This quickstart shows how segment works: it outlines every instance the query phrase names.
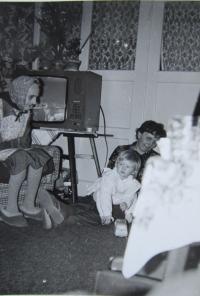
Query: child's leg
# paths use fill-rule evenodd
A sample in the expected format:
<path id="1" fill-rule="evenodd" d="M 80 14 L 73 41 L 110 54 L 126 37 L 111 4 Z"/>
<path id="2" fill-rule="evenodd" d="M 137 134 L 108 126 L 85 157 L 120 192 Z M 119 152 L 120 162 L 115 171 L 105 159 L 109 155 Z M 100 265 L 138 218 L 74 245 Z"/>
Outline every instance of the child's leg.
<path id="1" fill-rule="evenodd" d="M 24 202 L 20 209 L 23 211 L 21 212 L 26 212 L 34 215 L 35 214 L 39 213 L 41 210 L 35 207 L 35 201 L 40 183 L 42 175 L 43 167 L 42 167 L 38 169 L 34 169 L 30 166 L 29 165 L 27 180 L 28 185 L 26 194 Z"/>
<path id="2" fill-rule="evenodd" d="M 112 210 L 112 214 L 114 219 L 125 219 L 125 212 L 121 210 L 120 205 L 113 205 Z"/>
<path id="3" fill-rule="evenodd" d="M 101 220 L 101 224 L 110 224 L 112 221 L 112 197 L 111 193 L 107 190 L 106 192 L 102 186 L 99 191 L 95 193 L 96 197 L 95 200 L 96 200 L 96 204 L 97 210 L 99 214 Z"/>
<path id="4" fill-rule="evenodd" d="M 14 216 L 19 214 L 20 213 L 18 207 L 17 200 L 19 192 L 19 191 L 24 180 L 26 175 L 26 170 L 23 171 L 15 175 L 10 175 L 10 178 L 8 188 L 8 202 L 6 210 L 6 214 L 9 216 Z"/>

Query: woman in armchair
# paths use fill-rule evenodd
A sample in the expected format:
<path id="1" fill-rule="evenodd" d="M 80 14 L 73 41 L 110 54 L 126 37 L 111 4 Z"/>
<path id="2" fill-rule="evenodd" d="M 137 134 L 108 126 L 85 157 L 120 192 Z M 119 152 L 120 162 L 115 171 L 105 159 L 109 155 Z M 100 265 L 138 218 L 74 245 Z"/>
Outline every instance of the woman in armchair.
<path id="1" fill-rule="evenodd" d="M 4 222 L 12 226 L 20 227 L 24 227 L 28 225 L 25 217 L 38 220 L 42 220 L 43 215 L 43 211 L 39 208 L 35 206 L 35 201 L 40 184 L 41 178 L 46 172 L 51 173 L 54 169 L 53 159 L 43 148 L 31 146 L 31 129 L 30 125 L 31 119 L 32 109 L 37 103 L 37 99 L 40 93 L 40 82 L 33 77 L 25 76 L 20 76 L 12 81 L 9 93 L 11 101 L 17 106 L 13 110 L 13 114 L 3 118 L 1 122 L 0 135 L 0 167 L 1 175 L 9 175 L 8 196 L 8 200 L 7 207 L 0 210 L 0 219 Z M 23 204 L 19 206 L 18 203 L 18 195 L 22 184 L 25 179 L 27 179 L 28 186 L 25 198 Z"/>

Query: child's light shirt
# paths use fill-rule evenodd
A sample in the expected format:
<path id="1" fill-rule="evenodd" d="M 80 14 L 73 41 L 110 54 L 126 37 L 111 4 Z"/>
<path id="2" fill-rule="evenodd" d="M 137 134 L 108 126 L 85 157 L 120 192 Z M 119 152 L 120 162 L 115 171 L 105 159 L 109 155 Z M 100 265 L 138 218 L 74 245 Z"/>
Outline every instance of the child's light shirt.
<path id="1" fill-rule="evenodd" d="M 129 176 L 125 179 L 121 179 L 115 167 L 114 169 L 105 168 L 102 177 L 98 178 L 95 183 L 91 186 L 89 190 L 89 194 L 94 193 L 93 196 L 94 200 L 95 200 L 100 217 L 112 216 L 112 204 L 116 205 L 120 204 L 124 202 L 127 204 L 127 209 L 124 213 L 132 211 L 137 200 L 137 192 L 141 186 L 139 182 L 131 176 Z"/>

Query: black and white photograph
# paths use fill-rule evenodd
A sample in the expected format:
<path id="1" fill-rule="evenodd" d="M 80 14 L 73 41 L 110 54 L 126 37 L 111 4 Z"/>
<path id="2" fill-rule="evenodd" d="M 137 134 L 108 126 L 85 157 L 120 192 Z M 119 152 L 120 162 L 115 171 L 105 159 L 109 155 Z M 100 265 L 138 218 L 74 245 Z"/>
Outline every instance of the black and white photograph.
<path id="1" fill-rule="evenodd" d="M 0 295 L 56 295 L 143 296 L 200 296 L 200 291 L 200 180 L 200 1 L 168 0 L 114 0 L 12 1 L 0 1 Z"/>

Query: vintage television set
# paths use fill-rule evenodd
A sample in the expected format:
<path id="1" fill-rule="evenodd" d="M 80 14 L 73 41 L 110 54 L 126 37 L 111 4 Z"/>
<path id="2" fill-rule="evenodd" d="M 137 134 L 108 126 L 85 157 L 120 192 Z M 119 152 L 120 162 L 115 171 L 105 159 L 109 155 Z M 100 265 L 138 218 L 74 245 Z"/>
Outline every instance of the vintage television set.
<path id="1" fill-rule="evenodd" d="M 100 107 L 101 99 L 102 77 L 94 72 L 88 71 L 51 71 L 47 70 L 39 71 L 25 71 L 20 70 L 15 73 L 15 77 L 22 75 L 29 75 L 41 80 L 42 87 L 41 90 L 39 107 L 33 111 L 33 127 L 42 127 L 64 129 L 68 131 L 81 132 L 87 131 L 88 132 L 97 132 L 99 125 Z"/>

